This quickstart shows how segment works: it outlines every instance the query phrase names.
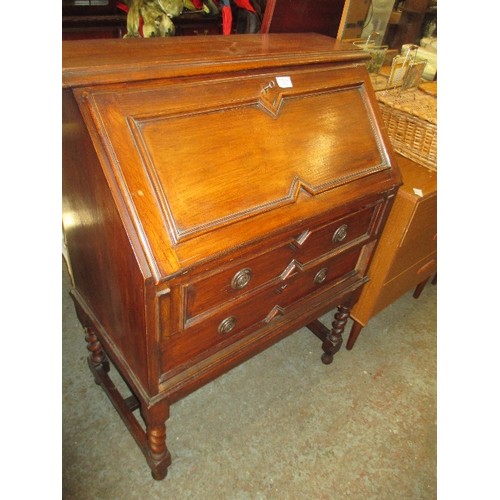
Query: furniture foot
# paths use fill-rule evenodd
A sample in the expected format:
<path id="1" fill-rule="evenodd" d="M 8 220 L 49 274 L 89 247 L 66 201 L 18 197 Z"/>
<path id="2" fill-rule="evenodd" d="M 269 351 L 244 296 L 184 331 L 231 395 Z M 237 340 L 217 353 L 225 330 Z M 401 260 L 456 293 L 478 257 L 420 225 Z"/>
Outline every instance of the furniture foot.
<path id="1" fill-rule="evenodd" d="M 333 354 L 331 353 L 324 352 L 321 356 L 321 361 L 325 364 L 327 365 L 332 363 L 333 359 Z"/>
<path id="2" fill-rule="evenodd" d="M 350 307 L 344 305 L 340 305 L 332 323 L 332 329 L 330 330 L 318 320 L 315 320 L 307 325 L 307 328 L 315 334 L 322 342 L 323 353 L 321 359 L 324 364 L 329 364 L 333 362 L 333 357 L 340 349 L 343 341 L 342 334 L 345 328 L 350 312 Z"/>
<path id="3" fill-rule="evenodd" d="M 436 273 L 433 278 L 431 282 L 432 285 L 436 285 L 437 283 L 437 273 Z"/>
<path id="4" fill-rule="evenodd" d="M 352 326 L 349 337 L 347 342 L 346 347 L 347 350 L 351 350 L 353 348 L 356 341 L 363 327 L 364 326 L 354 320 L 353 326 Z"/>
<path id="5" fill-rule="evenodd" d="M 147 449 L 145 454 L 151 469 L 152 477 L 156 480 L 161 480 L 165 478 L 168 471 L 168 467 L 171 463 L 171 456 L 166 445 L 166 427 L 165 423 L 169 415 L 169 407 L 167 403 L 162 402 L 146 410 L 141 411 L 146 422 Z"/>
<path id="6" fill-rule="evenodd" d="M 417 300 L 425 287 L 428 281 L 428 278 L 418 284 L 414 291 L 413 296 Z"/>
<path id="7" fill-rule="evenodd" d="M 155 468 L 151 468 L 151 474 L 154 480 L 160 481 L 164 479 L 167 475 L 168 471 L 168 464 L 165 468 L 160 471 L 159 469 Z"/>

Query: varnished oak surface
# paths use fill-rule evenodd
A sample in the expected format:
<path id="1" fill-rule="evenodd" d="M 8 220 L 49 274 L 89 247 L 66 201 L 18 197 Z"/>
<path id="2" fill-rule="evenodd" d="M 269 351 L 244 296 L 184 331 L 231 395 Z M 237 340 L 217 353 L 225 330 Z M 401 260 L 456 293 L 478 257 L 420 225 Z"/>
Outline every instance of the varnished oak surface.
<path id="1" fill-rule="evenodd" d="M 89 105 L 107 139 L 105 146 L 113 168 L 126 184 L 128 202 L 143 226 L 154 226 L 147 232 L 149 260 L 154 261 L 155 275 L 164 276 L 198 260 L 201 252 L 205 257 L 283 228 L 282 218 L 304 219 L 334 206 L 339 196 L 346 202 L 361 195 L 352 189 L 356 180 L 364 181 L 371 173 L 388 171 L 391 161 L 381 144 L 382 138 L 372 124 L 361 87 L 363 80 L 362 68 L 308 71 L 298 70 L 286 72 L 295 85 L 293 89 L 273 89 L 263 94 L 262 89 L 274 77 L 273 73 L 236 76 L 230 80 L 211 77 L 210 81 L 197 79 L 179 84 L 129 85 L 128 89 L 90 89 Z M 165 240 L 172 240 L 175 246 L 165 246 Z M 127 120 L 119 121 L 118 116 L 127 116 Z"/>
<path id="2" fill-rule="evenodd" d="M 353 46 L 325 36 L 309 33 L 300 35 L 300 40 L 296 35 L 284 34 L 258 35 L 211 35 L 208 42 L 201 43 L 198 37 L 180 37 L 145 39 L 89 40 L 65 41 L 62 46 L 62 79 L 63 87 L 132 81 L 211 73 L 279 66 L 284 67 L 296 64 L 313 64 L 344 61 L 355 62 L 367 58 L 363 51 L 353 50 Z"/>
<path id="3" fill-rule="evenodd" d="M 71 295 L 85 331 L 91 371 L 107 393 L 147 459 L 156 480 L 164 478 L 171 459 L 166 444 L 166 421 L 172 403 L 305 325 L 321 340 L 322 361 L 328 365 L 342 345 L 342 332 L 367 280 L 367 270 L 400 183 L 399 171 L 379 114 L 361 52 L 320 35 L 271 34 L 197 38 L 81 41 L 63 42 L 63 221 L 74 285 Z M 134 395 L 130 398 L 119 396 L 109 378 L 110 360 Z M 332 308 L 338 308 L 331 328 L 319 324 L 317 318 Z M 137 424 L 137 407 L 146 429 Z"/>

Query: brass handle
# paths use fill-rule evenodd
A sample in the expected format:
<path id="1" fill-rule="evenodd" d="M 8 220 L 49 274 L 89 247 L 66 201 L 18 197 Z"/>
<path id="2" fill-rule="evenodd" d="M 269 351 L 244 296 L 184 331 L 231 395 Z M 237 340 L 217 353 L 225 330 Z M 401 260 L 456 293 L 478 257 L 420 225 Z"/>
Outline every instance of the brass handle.
<path id="1" fill-rule="evenodd" d="M 348 232 L 348 228 L 347 224 L 343 224 L 337 229 L 333 235 L 332 240 L 335 243 L 343 241 L 347 236 Z"/>
<path id="2" fill-rule="evenodd" d="M 226 334 L 232 331 L 234 328 L 236 324 L 236 318 L 233 316 L 232 316 L 225 318 L 219 325 L 218 329 L 218 333 L 222 334 Z"/>
<path id="3" fill-rule="evenodd" d="M 314 278 L 314 283 L 317 284 L 321 284 L 326 280 L 328 269 L 326 268 L 322 268 L 322 269 L 318 271 Z"/>
<path id="4" fill-rule="evenodd" d="M 252 277 L 252 272 L 250 268 L 245 268 L 238 271 L 233 277 L 231 283 L 231 287 L 235 290 L 239 290 L 247 286 L 250 281 Z"/>

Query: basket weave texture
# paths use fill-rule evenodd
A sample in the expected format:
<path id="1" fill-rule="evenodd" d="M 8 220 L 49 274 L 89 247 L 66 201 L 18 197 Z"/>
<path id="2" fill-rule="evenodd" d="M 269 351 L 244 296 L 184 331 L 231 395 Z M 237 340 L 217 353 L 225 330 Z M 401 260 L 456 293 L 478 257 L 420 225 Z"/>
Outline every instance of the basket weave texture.
<path id="1" fill-rule="evenodd" d="M 437 92 L 427 89 L 416 88 L 398 93 L 389 91 L 376 92 L 377 99 L 388 134 L 394 149 L 402 155 L 428 168 L 437 171 Z"/>

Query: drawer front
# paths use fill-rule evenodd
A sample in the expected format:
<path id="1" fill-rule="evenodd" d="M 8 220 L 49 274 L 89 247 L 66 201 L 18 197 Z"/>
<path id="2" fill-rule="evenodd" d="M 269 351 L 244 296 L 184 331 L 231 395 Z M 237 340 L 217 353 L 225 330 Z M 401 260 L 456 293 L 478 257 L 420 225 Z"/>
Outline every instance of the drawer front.
<path id="1" fill-rule="evenodd" d="M 185 313 L 187 318 L 193 318 L 225 302 L 237 299 L 242 295 L 253 291 L 273 281 L 279 283 L 289 275 L 294 268 L 306 267 L 313 261 L 324 257 L 333 252 L 341 252 L 370 238 L 380 203 L 378 203 L 353 214 L 314 228 L 306 229 L 292 239 L 284 246 L 249 260 L 244 261 L 221 272 L 198 281 L 187 286 Z"/>
<path id="2" fill-rule="evenodd" d="M 437 253 L 435 252 L 423 259 L 415 263 L 410 267 L 390 281 L 384 284 L 380 292 L 372 315 L 376 314 L 386 307 L 391 304 L 402 295 L 415 287 L 426 279 L 434 275 L 437 271 Z"/>
<path id="3" fill-rule="evenodd" d="M 294 252 L 290 247 L 286 246 L 251 259 L 244 261 L 226 270 L 187 286 L 186 291 L 186 318 L 192 318 L 221 304 L 236 299 L 247 293 L 251 292 L 274 279 L 278 278 L 294 257 Z"/>
<path id="4" fill-rule="evenodd" d="M 240 337 L 268 324 L 276 318 L 286 315 L 288 310 L 300 305 L 300 300 L 304 297 L 329 287 L 333 288 L 349 277 L 355 276 L 357 263 L 362 249 L 357 248 L 307 269 L 292 265 L 286 278 L 281 281 L 255 293 L 247 295 L 238 301 L 233 301 L 223 304 L 212 313 L 187 322 L 183 331 L 165 340 L 162 350 L 162 366 L 165 371 L 188 362 L 192 358 L 217 345 L 223 346 Z"/>
<path id="5" fill-rule="evenodd" d="M 400 246 L 396 252 L 393 264 L 389 271 L 387 280 L 392 279 L 425 257 L 436 251 L 437 247 L 437 196 L 430 196 L 432 197 L 422 199 L 416 206 L 412 217 L 408 224 Z"/>
<path id="6" fill-rule="evenodd" d="M 306 230 L 300 235 L 296 237 L 292 244 L 297 253 L 295 258 L 304 263 L 307 263 L 324 255 L 334 251 L 339 251 L 352 245 L 364 241 L 370 237 L 374 224 L 375 217 L 378 212 L 379 204 L 371 206 L 353 214 L 312 230 Z"/>

